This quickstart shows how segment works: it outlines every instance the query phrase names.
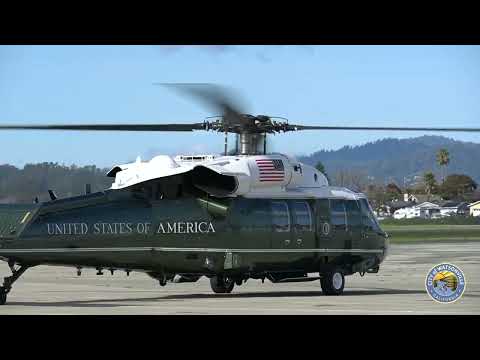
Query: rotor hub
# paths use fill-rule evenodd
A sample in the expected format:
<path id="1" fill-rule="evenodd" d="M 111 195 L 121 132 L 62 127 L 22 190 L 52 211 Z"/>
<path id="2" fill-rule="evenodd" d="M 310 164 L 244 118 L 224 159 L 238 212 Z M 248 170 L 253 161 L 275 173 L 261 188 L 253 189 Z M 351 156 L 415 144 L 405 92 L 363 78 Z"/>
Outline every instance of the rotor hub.
<path id="1" fill-rule="evenodd" d="M 259 115 L 255 116 L 248 114 L 242 114 L 233 119 L 226 116 L 220 116 L 214 121 L 206 121 L 204 124 L 204 129 L 207 130 L 240 134 L 256 134 L 275 133 L 291 131 L 295 131 L 297 127 L 289 125 L 286 119 L 267 116 L 265 115 Z M 281 119 L 286 121 L 277 121 L 273 119 Z"/>

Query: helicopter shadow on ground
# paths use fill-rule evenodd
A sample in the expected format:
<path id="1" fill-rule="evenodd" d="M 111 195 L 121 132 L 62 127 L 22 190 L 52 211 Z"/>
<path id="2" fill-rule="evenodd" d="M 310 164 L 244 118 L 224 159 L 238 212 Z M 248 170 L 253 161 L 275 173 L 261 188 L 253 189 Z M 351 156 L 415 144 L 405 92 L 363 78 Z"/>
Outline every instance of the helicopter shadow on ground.
<path id="1" fill-rule="evenodd" d="M 325 297 L 321 291 L 276 291 L 272 292 L 257 292 L 222 294 L 208 294 L 204 293 L 196 294 L 185 294 L 169 295 L 153 297 L 131 298 L 100 299 L 47 302 L 19 302 L 11 301 L 7 304 L 11 306 L 51 307 L 120 307 L 131 306 L 135 303 L 145 302 L 145 304 L 135 304 L 135 306 L 147 306 L 149 302 L 157 302 L 179 300 L 223 299 L 260 298 L 281 298 L 304 297 L 335 298 L 333 297 Z M 342 296 L 392 295 L 419 294 L 424 294 L 425 290 L 386 289 L 381 288 L 367 290 L 345 290 Z"/>
<path id="2" fill-rule="evenodd" d="M 175 300 L 182 299 L 207 299 L 216 297 L 225 298 L 262 298 L 301 297 L 324 297 L 322 291 L 273 291 L 275 292 L 243 293 L 219 294 L 190 294 L 168 295 L 162 298 L 165 299 Z M 351 296 L 380 295 L 385 295 L 392 294 L 396 295 L 405 294 L 420 294 L 426 292 L 423 290 L 413 290 L 391 289 L 374 289 L 370 290 L 347 290 L 340 296 Z"/>

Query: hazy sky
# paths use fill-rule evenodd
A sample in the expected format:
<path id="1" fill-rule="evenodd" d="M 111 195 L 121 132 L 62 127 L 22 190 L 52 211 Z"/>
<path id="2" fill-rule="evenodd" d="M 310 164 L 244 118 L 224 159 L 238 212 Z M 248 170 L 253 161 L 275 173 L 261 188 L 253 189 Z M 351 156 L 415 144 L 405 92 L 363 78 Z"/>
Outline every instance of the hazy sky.
<path id="1" fill-rule="evenodd" d="M 153 86 L 152 82 L 211 82 L 233 87 L 242 95 L 250 113 L 286 117 L 293 123 L 328 125 L 399 126 L 480 126 L 480 46 L 0 46 L 0 123 L 140 123 L 201 122 L 207 116 L 217 115 L 209 109 L 158 86 Z M 138 154 L 147 160 L 156 154 L 173 154 L 195 152 L 219 153 L 224 148 L 222 135 L 203 133 L 157 133 L 2 131 L 0 135 L 0 162 L 21 166 L 29 162 L 51 161 L 68 164 L 95 164 L 103 167 L 134 160 Z M 274 136 L 274 150 L 297 155 L 310 153 L 322 149 L 337 149 L 346 145 L 356 145 L 386 137 L 414 137 L 424 133 L 352 132 L 311 132 Z M 480 142 L 480 134 L 449 133 L 443 135 L 462 140 Z"/>

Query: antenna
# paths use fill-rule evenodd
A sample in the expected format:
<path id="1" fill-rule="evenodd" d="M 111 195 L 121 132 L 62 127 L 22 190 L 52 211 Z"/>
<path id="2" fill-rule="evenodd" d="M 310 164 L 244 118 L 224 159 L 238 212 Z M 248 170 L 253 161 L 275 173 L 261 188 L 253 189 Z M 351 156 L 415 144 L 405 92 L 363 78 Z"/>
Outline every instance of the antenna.
<path id="1" fill-rule="evenodd" d="M 55 195 L 54 191 L 49 189 L 48 192 L 52 201 L 56 200 L 57 198 L 56 193 Z"/>

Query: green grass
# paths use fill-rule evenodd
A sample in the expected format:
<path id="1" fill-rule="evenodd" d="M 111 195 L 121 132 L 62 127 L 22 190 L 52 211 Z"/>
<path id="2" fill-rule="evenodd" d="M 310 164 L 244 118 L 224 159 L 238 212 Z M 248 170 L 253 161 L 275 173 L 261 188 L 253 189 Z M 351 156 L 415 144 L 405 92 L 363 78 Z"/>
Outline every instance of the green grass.
<path id="1" fill-rule="evenodd" d="M 381 227 L 390 235 L 390 243 L 397 243 L 425 242 L 436 241 L 449 241 L 454 242 L 459 241 L 480 241 L 480 225 L 440 225 L 436 224 L 408 225 L 390 225 L 381 223 Z"/>
<path id="2" fill-rule="evenodd" d="M 380 221 L 381 226 L 392 225 L 404 226 L 407 225 L 480 225 L 480 217 L 464 216 L 451 216 L 453 217 L 448 217 L 437 219 L 412 218 L 410 219 L 398 219 L 388 218 Z"/>

